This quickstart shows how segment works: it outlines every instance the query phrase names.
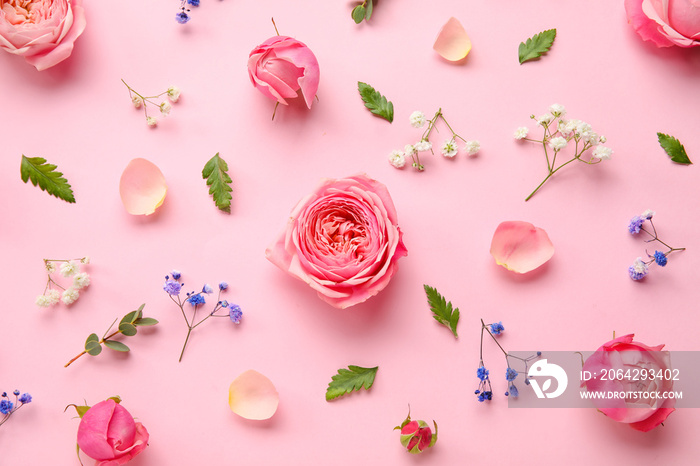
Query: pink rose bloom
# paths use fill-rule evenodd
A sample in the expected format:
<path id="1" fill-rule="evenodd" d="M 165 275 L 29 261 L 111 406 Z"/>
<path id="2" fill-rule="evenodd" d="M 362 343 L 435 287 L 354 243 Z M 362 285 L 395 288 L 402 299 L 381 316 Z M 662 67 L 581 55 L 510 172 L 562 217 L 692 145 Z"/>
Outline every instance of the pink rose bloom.
<path id="1" fill-rule="evenodd" d="M 628 20 L 643 39 L 651 41 L 659 47 L 667 47 L 675 45 L 682 47 L 691 47 L 700 45 L 700 0 L 625 0 L 625 4 Z"/>
<path id="2" fill-rule="evenodd" d="M 71 56 L 75 40 L 81 35 L 85 28 L 86 22 L 81 0 L 0 0 L 0 46 L 9 52 L 24 57 L 26 61 L 40 71 L 51 67 Z"/>
<path id="3" fill-rule="evenodd" d="M 601 412 L 616 421 L 629 424 L 634 429 L 647 432 L 661 424 L 675 409 L 675 398 L 659 398 L 642 396 L 645 394 L 666 393 L 673 390 L 673 372 L 671 368 L 669 351 L 661 351 L 664 344 L 653 347 L 633 341 L 634 334 L 629 334 L 607 342 L 585 361 L 583 370 L 591 373 L 594 377 L 582 383 L 589 392 L 632 392 L 636 394 L 622 399 L 616 398 L 594 399 L 594 403 Z"/>
<path id="4" fill-rule="evenodd" d="M 397 214 L 386 186 L 363 175 L 335 180 L 327 179 L 311 194 L 300 201 L 291 213 L 286 229 L 275 244 L 266 250 L 266 257 L 281 269 L 305 282 L 318 292 L 320 298 L 337 308 L 344 308 L 363 302 L 386 287 L 398 267 L 397 260 L 407 254 L 397 222 Z"/>
<path id="5" fill-rule="evenodd" d="M 288 105 L 285 99 L 296 98 L 300 89 L 309 110 L 316 95 L 319 84 L 319 66 L 316 57 L 306 45 L 295 39 L 285 36 L 273 36 L 252 50 L 248 62 L 248 69 L 251 82 L 260 92 L 284 105 Z"/>
<path id="6" fill-rule="evenodd" d="M 83 415 L 78 430 L 77 438 L 79 448 L 86 454 L 96 460 L 96 466 L 116 466 L 126 464 L 144 449 L 146 448 L 149 437 L 147 430 L 141 423 L 135 422 L 130 413 L 123 407 L 112 399 L 108 399 L 93 406 Z"/>

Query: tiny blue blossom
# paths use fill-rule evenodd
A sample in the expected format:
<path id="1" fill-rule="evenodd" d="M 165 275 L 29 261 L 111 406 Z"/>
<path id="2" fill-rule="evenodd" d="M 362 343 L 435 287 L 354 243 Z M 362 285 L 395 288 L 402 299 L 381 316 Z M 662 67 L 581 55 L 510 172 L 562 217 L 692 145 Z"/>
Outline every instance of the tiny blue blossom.
<path id="1" fill-rule="evenodd" d="M 193 294 L 186 300 L 193 306 L 205 304 L 206 303 L 205 298 L 201 294 L 197 293 L 198 294 Z"/>
<path id="2" fill-rule="evenodd" d="M 227 289 L 229 285 L 228 284 L 227 282 L 220 282 L 219 285 L 218 284 L 220 290 L 223 291 Z"/>
<path id="3" fill-rule="evenodd" d="M 15 396 L 19 396 L 20 395 L 20 391 L 18 390 L 14 390 L 13 393 Z"/>
<path id="4" fill-rule="evenodd" d="M 11 412 L 13 408 L 13 403 L 8 400 L 3 399 L 0 403 L 0 413 L 4 414 L 5 415 Z"/>
<path id="5" fill-rule="evenodd" d="M 220 302 L 221 307 L 226 308 L 230 305 L 229 304 L 226 300 L 224 300 Z"/>
<path id="6" fill-rule="evenodd" d="M 631 220 L 628 226 L 628 229 L 631 234 L 636 234 L 640 232 L 641 230 L 642 225 L 646 219 L 639 216 L 634 216 Z"/>
<path id="7" fill-rule="evenodd" d="M 32 400 L 32 396 L 28 393 L 23 393 L 18 399 L 20 403 L 26 404 L 31 402 Z M 18 393 L 20 392 L 18 391 L 17 391 Z"/>
<path id="8" fill-rule="evenodd" d="M 184 11 L 179 11 L 176 15 L 175 20 L 180 24 L 184 24 L 188 22 L 191 19 L 187 13 L 183 10 Z"/>
<path id="9" fill-rule="evenodd" d="M 488 379 L 489 372 L 484 366 L 480 366 L 477 370 L 477 376 L 480 380 L 484 381 Z"/>
<path id="10" fill-rule="evenodd" d="M 518 375 L 517 371 L 509 367 L 508 367 L 506 371 L 506 379 L 507 381 L 512 382 Z"/>
<path id="11" fill-rule="evenodd" d="M 205 284 L 202 289 L 203 294 L 204 293 L 211 294 L 213 291 L 212 287 L 208 284 Z"/>
<path id="12" fill-rule="evenodd" d="M 503 324 L 502 326 L 502 322 L 499 321 L 498 323 L 494 323 L 490 324 L 490 329 L 491 333 L 495 335 L 499 335 L 505 330 Z"/>
<path id="13" fill-rule="evenodd" d="M 173 279 L 175 280 L 179 280 L 181 278 L 181 274 L 180 271 L 176 270 L 172 270 L 171 274 Z"/>
<path id="14" fill-rule="evenodd" d="M 655 261 L 659 266 L 663 267 L 667 265 L 667 256 L 663 253 L 659 251 L 655 251 L 655 252 L 653 256 L 655 260 Z"/>
<path id="15" fill-rule="evenodd" d="M 509 387 L 510 395 L 514 397 L 518 397 L 519 396 L 519 392 L 517 388 L 514 384 L 511 384 Z"/>
<path id="16" fill-rule="evenodd" d="M 197 7 L 200 5 L 200 0 L 187 0 L 187 3 L 190 5 Z"/>
<path id="17" fill-rule="evenodd" d="M 236 324 L 240 324 L 243 314 L 241 309 L 239 305 L 234 304 L 230 304 L 229 316 L 232 322 Z"/>
<path id="18" fill-rule="evenodd" d="M 169 280 L 164 284 L 163 289 L 170 295 L 179 295 L 179 294 L 181 290 L 182 286 L 179 282 L 173 280 Z"/>

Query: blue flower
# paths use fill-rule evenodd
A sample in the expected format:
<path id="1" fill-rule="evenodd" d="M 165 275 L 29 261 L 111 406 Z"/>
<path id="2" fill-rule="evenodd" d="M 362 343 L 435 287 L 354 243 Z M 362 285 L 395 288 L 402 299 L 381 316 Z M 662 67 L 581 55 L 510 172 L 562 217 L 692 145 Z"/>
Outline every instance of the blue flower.
<path id="1" fill-rule="evenodd" d="M 8 400 L 3 399 L 0 403 L 0 413 L 4 414 L 5 415 L 11 412 L 13 408 L 13 403 Z"/>
<path id="2" fill-rule="evenodd" d="M 229 316 L 232 322 L 236 324 L 240 324 L 243 314 L 241 309 L 240 306 L 231 303 L 229 311 Z"/>
<path id="3" fill-rule="evenodd" d="M 183 24 L 187 23 L 191 18 L 190 19 L 189 15 L 183 10 L 177 13 L 175 18 L 178 23 Z"/>
<path id="4" fill-rule="evenodd" d="M 519 392 L 517 388 L 514 384 L 510 384 L 509 389 L 510 395 L 514 397 L 518 397 L 519 396 Z"/>
<path id="5" fill-rule="evenodd" d="M 227 308 L 229 305 L 229 303 L 225 300 L 221 301 L 218 303 L 222 306 L 220 307 Z"/>
<path id="6" fill-rule="evenodd" d="M 24 404 L 29 403 L 32 401 L 32 398 L 30 394 L 28 393 L 24 393 L 18 398 L 19 402 Z"/>
<path id="7" fill-rule="evenodd" d="M 179 295 L 179 294 L 181 290 L 182 286 L 179 282 L 173 280 L 169 280 L 164 284 L 163 289 L 170 295 Z"/>
<path id="8" fill-rule="evenodd" d="M 648 272 L 648 266 L 641 258 L 637 258 L 633 263 L 628 269 L 628 273 L 633 280 L 639 280 L 645 277 Z"/>
<path id="9" fill-rule="evenodd" d="M 192 294 L 187 300 L 190 304 L 194 306 L 201 305 L 206 303 L 204 296 L 203 296 L 199 293 L 195 294 Z"/>
<path id="10" fill-rule="evenodd" d="M 480 366 L 477 370 L 477 376 L 480 380 L 484 381 L 488 379 L 489 372 L 484 366 Z"/>
<path id="11" fill-rule="evenodd" d="M 172 270 L 171 274 L 173 279 L 175 280 L 179 280 L 181 278 L 181 274 L 180 271 L 176 270 Z"/>
<path id="12" fill-rule="evenodd" d="M 229 285 L 225 282 L 220 282 L 219 285 L 218 284 L 220 290 L 223 291 L 227 289 Z"/>
<path id="13" fill-rule="evenodd" d="M 512 382 L 518 376 L 518 372 L 513 369 L 509 367 L 508 367 L 506 371 L 506 380 L 510 382 Z"/>
<path id="14" fill-rule="evenodd" d="M 18 390 L 14 390 L 13 393 L 15 396 L 19 396 L 20 395 L 20 391 Z"/>
<path id="15" fill-rule="evenodd" d="M 646 219 L 639 216 L 634 216 L 631 220 L 628 226 L 628 229 L 631 234 L 636 234 L 640 232 L 641 230 L 642 225 Z"/>
<path id="16" fill-rule="evenodd" d="M 187 3 L 190 5 L 197 7 L 200 5 L 200 0 L 187 0 Z"/>
<path id="17" fill-rule="evenodd" d="M 212 287 L 208 284 L 205 284 L 202 289 L 203 294 L 204 293 L 211 294 L 213 291 Z"/>
<path id="18" fill-rule="evenodd" d="M 667 263 L 667 256 L 663 253 L 659 251 L 655 251 L 654 255 L 653 256 L 655 260 L 655 261 L 659 266 L 664 267 Z"/>
<path id="19" fill-rule="evenodd" d="M 503 324 L 502 326 L 502 322 L 499 321 L 498 323 L 494 323 L 490 324 L 490 329 L 491 333 L 495 335 L 499 335 L 505 330 Z"/>

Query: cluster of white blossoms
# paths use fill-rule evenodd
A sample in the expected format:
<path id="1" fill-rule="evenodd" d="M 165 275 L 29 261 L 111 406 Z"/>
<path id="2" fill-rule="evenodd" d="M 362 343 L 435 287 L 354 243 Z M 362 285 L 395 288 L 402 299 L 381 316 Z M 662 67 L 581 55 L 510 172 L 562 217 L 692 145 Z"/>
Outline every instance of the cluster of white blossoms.
<path id="1" fill-rule="evenodd" d="M 55 305 L 60 301 L 69 306 L 79 298 L 80 290 L 90 285 L 90 277 L 87 272 L 81 271 L 81 265 L 90 263 L 90 259 L 88 255 L 80 259 L 70 260 L 52 260 L 44 259 L 45 266 L 48 277 L 47 283 L 43 294 L 37 297 L 35 303 L 41 307 L 49 307 Z M 52 276 L 56 272 L 66 278 L 72 278 L 72 282 L 70 286 L 66 288 L 57 283 Z M 53 286 L 61 288 L 63 293 L 53 288 Z"/>
<path id="2" fill-rule="evenodd" d="M 425 114 L 420 111 L 416 111 L 411 114 L 409 118 L 410 124 L 415 128 L 421 128 L 428 124 L 427 128 L 419 141 L 413 144 L 407 144 L 403 150 L 395 150 L 390 153 L 388 159 L 390 164 L 396 168 L 404 168 L 408 156 L 413 160 L 413 167 L 419 170 L 425 169 L 418 159 L 418 153 L 430 151 L 433 154 L 433 146 L 429 139 L 431 133 L 434 128 L 438 118 L 442 118 L 445 124 L 452 134 L 451 138 L 445 140 L 442 144 L 440 148 L 442 155 L 448 158 L 453 158 L 459 153 L 460 149 L 457 143 L 457 139 L 464 141 L 464 152 L 471 156 L 479 152 L 480 148 L 480 141 L 468 141 L 463 138 L 454 132 L 443 116 L 441 109 L 439 109 L 431 120 L 427 120 Z"/>
<path id="3" fill-rule="evenodd" d="M 158 107 L 160 113 L 164 116 L 168 116 L 172 109 L 171 102 L 175 103 L 179 100 L 181 92 L 179 88 L 175 86 L 170 86 L 166 91 L 154 96 L 143 96 L 130 87 L 127 83 L 122 80 L 123 82 L 129 90 L 129 91 L 133 106 L 138 109 L 142 107 L 144 108 L 145 115 L 148 126 L 153 127 L 157 126 L 158 122 L 157 118 L 148 115 L 148 104 Z M 159 99 L 165 95 L 166 97 L 160 104 L 152 99 Z"/>

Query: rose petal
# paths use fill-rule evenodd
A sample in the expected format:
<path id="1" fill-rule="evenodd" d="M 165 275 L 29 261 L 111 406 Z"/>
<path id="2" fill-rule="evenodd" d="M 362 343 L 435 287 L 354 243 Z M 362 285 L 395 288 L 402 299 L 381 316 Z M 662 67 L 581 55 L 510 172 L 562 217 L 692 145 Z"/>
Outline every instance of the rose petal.
<path id="1" fill-rule="evenodd" d="M 498 264 L 517 273 L 527 273 L 539 267 L 548 261 L 554 255 L 554 248 L 547 234 L 543 229 L 536 227 L 530 223 L 521 221 L 509 221 L 501 223 L 497 228 L 492 239 L 490 252 Z"/>
<path id="2" fill-rule="evenodd" d="M 458 61 L 466 57 L 471 50 L 472 44 L 470 39 L 460 22 L 456 18 L 451 17 L 440 31 L 433 47 L 438 54 L 447 60 L 452 61 Z"/>
<path id="3" fill-rule="evenodd" d="M 268 419 L 274 415 L 277 409 L 279 401 L 279 394 L 270 380 L 265 376 L 254 370 L 248 370 L 237 377 L 231 384 L 229 390 L 229 405 L 232 411 L 245 419 L 260 420 Z"/>
<path id="4" fill-rule="evenodd" d="M 167 190 L 167 186 L 163 174 L 157 166 L 148 160 L 141 158 L 136 158 L 129 163 L 123 173 L 120 180 L 120 193 L 122 201 L 127 211 L 133 215 L 148 215 L 154 213 L 157 208 L 162 204 L 165 198 Z"/>

